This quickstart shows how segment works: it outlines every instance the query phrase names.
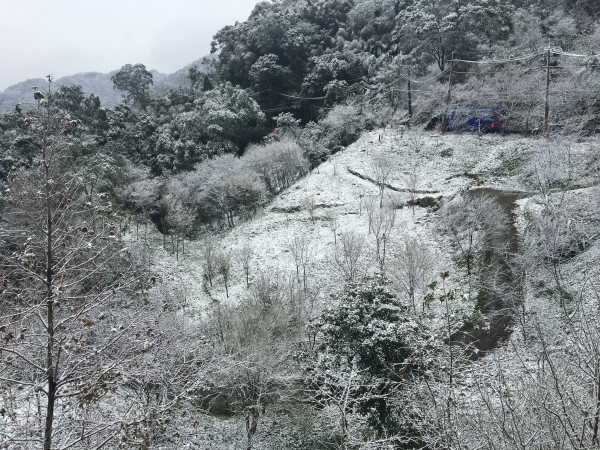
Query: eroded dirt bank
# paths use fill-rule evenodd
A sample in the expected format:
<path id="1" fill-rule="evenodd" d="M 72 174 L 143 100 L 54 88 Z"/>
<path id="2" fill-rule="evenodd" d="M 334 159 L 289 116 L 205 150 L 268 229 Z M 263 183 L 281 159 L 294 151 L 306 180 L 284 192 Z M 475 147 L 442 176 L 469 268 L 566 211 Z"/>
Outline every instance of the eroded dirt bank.
<path id="1" fill-rule="evenodd" d="M 476 359 L 493 349 L 510 335 L 513 322 L 512 309 L 507 307 L 506 303 L 500 294 L 492 289 L 488 289 L 480 298 L 479 309 L 482 316 L 478 323 L 465 325 L 454 337 L 454 341 L 466 345 L 468 353 L 471 359 Z M 469 191 L 468 195 L 474 197 L 487 195 L 496 199 L 504 211 L 507 227 L 493 242 L 487 257 L 488 268 L 484 276 L 498 276 L 496 283 L 511 283 L 507 258 L 518 251 L 518 233 L 515 223 L 514 211 L 516 207 L 516 201 L 528 195 L 522 192 L 513 192 L 487 188 L 478 188 Z"/>

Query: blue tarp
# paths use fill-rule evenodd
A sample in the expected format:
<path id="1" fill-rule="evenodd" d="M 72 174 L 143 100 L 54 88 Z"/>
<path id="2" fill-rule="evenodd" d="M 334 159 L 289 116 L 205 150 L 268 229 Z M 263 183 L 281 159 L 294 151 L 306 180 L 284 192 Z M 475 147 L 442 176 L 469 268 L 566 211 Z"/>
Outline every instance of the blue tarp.
<path id="1" fill-rule="evenodd" d="M 493 107 L 474 107 L 472 108 L 456 108 L 448 109 L 440 118 L 440 122 L 442 129 L 450 131 L 460 130 L 469 131 L 480 131 L 484 132 L 495 131 L 501 131 L 503 127 L 503 122 L 497 118 L 497 108 Z"/>

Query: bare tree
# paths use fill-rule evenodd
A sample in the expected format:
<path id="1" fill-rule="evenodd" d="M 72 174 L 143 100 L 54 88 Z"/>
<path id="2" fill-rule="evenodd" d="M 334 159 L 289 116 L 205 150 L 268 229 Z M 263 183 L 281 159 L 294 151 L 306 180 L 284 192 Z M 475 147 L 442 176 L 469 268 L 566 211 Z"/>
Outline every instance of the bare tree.
<path id="1" fill-rule="evenodd" d="M 127 370 L 123 375 L 128 378 L 117 398 L 112 398 L 102 404 L 102 409 L 130 411 L 126 421 L 120 423 L 118 437 L 120 445 L 131 448 L 150 448 L 158 445 L 164 448 L 178 448 L 195 440 L 198 415 L 188 413 L 200 403 L 208 403 L 211 394 L 206 390 L 207 381 L 220 369 L 223 358 L 201 344 L 201 333 L 196 322 L 185 318 L 181 311 L 183 301 L 165 302 L 166 296 L 164 290 L 168 286 L 162 285 L 154 287 L 147 299 L 151 304 L 158 305 L 138 320 L 131 338 L 142 342 L 136 357 L 129 360 Z M 180 300 L 182 296 L 170 296 Z"/>
<path id="2" fill-rule="evenodd" d="M 249 287 L 250 263 L 251 265 L 252 258 L 254 254 L 254 250 L 252 246 L 246 241 L 237 251 L 237 258 L 241 265 L 245 276 L 247 287 Z"/>
<path id="3" fill-rule="evenodd" d="M 418 180 L 415 172 L 414 171 L 411 173 L 403 176 L 403 180 L 406 187 L 410 194 L 410 197 L 413 217 L 415 210 L 416 196 Z"/>
<path id="4" fill-rule="evenodd" d="M 255 304 L 267 309 L 272 307 L 272 305 L 281 305 L 285 300 L 287 279 L 278 271 L 271 272 L 261 271 L 257 276 L 250 292 L 251 297 Z"/>
<path id="5" fill-rule="evenodd" d="M 216 397 L 225 399 L 228 409 L 241 417 L 245 427 L 244 449 L 249 450 L 256 447 L 262 420 L 266 413 L 276 405 L 294 404 L 300 400 L 301 386 L 293 369 L 296 363 L 289 352 L 290 345 L 300 341 L 305 324 L 287 294 L 287 281 L 278 273 L 263 272 L 258 275 L 247 300 L 231 307 L 217 306 L 216 315 L 220 330 L 215 343 L 221 356 L 221 371 L 216 372 L 211 379 L 212 389 Z"/>
<path id="6" fill-rule="evenodd" d="M 373 215 L 373 220 L 372 229 L 375 241 L 375 256 L 378 263 L 380 271 L 383 272 L 385 267 L 387 248 L 390 241 L 393 229 L 395 223 L 396 211 L 395 209 L 386 205 L 383 207 L 376 210 Z"/>
<path id="7" fill-rule="evenodd" d="M 315 222 L 316 202 L 314 196 L 311 196 L 304 199 L 303 204 L 304 207 L 307 211 L 308 212 L 312 222 L 314 223 Z"/>
<path id="8" fill-rule="evenodd" d="M 217 270 L 216 261 L 215 262 L 216 254 L 216 241 L 211 238 L 207 238 L 201 250 L 202 254 L 203 266 L 204 272 L 204 276 L 209 283 L 210 287 L 214 286 L 212 282 L 214 277 Z"/>
<path id="9" fill-rule="evenodd" d="M 217 273 L 221 274 L 226 291 L 226 297 L 229 298 L 228 287 L 228 283 L 230 275 L 231 267 L 231 254 L 224 252 L 220 252 L 215 255 L 214 261 Z"/>
<path id="10" fill-rule="evenodd" d="M 544 141 L 527 171 L 526 175 L 540 195 L 532 199 L 532 206 L 527 209 L 528 222 L 523 243 L 523 253 L 527 259 L 530 267 L 542 267 L 549 273 L 554 281 L 559 295 L 561 308 L 565 306 L 564 300 L 570 297 L 562 281 L 561 266 L 562 262 L 589 245 L 591 227 L 584 224 L 591 221 L 567 200 L 567 192 L 571 183 L 572 169 L 571 147 L 568 140 L 565 144 L 566 149 L 559 148 L 556 142 Z M 581 209 L 589 209 L 588 204 Z"/>
<path id="11" fill-rule="evenodd" d="M 301 148 L 295 140 L 286 138 L 279 141 L 274 141 L 264 145 L 251 145 L 245 152 L 244 159 L 249 166 L 259 173 L 267 188 L 271 195 L 276 195 L 288 187 L 296 180 L 308 172 L 308 162 L 305 157 Z"/>
<path id="12" fill-rule="evenodd" d="M 423 136 L 419 133 L 415 132 L 411 133 L 410 134 L 408 140 L 408 144 L 411 151 L 416 154 L 420 153 L 424 148 L 425 146 L 425 140 Z"/>
<path id="13" fill-rule="evenodd" d="M 376 184 L 379 190 L 380 203 L 379 207 L 383 208 L 384 191 L 388 183 L 389 179 L 394 167 L 393 159 L 383 156 L 372 157 L 371 166 L 374 176 Z"/>
<path id="14" fill-rule="evenodd" d="M 458 250 L 459 260 L 466 268 L 468 277 L 472 274 L 477 263 L 483 263 L 483 252 L 487 249 L 491 250 L 499 244 L 497 239 L 506 227 L 506 217 L 501 207 L 495 199 L 487 195 L 462 195 L 447 203 L 441 210 L 441 227 L 450 234 L 453 243 Z"/>
<path id="15" fill-rule="evenodd" d="M 337 216 L 330 216 L 327 221 L 329 228 L 332 232 L 334 237 L 334 245 L 337 245 L 337 231 L 339 227 L 339 220 Z"/>
<path id="16" fill-rule="evenodd" d="M 117 238 L 116 216 L 107 195 L 86 192 L 72 176 L 77 164 L 64 149 L 61 135 L 69 134 L 79 123 L 69 118 L 53 116 L 54 110 L 47 104 L 31 117 L 32 139 L 40 150 L 39 164 L 10 174 L 12 202 L 3 215 L 4 222 L 0 234 L 0 277 L 2 281 L 0 300 L 0 400 L 3 444 L 17 448 L 65 449 L 77 447 L 98 448 L 115 443 L 121 432 L 149 419 L 148 411 L 135 411 L 127 400 L 135 365 L 142 372 L 150 369 L 143 357 L 155 344 L 154 337 L 142 338 L 150 322 L 160 329 L 163 306 L 149 295 L 148 271 L 137 260 L 135 251 Z M 159 409 L 159 414 L 168 411 L 179 394 L 171 393 L 169 402 Z M 193 383 L 184 387 L 194 389 Z M 164 333 L 172 331 L 165 326 Z"/>
<path id="17" fill-rule="evenodd" d="M 345 371 L 338 371 L 332 370 L 327 373 L 327 378 L 320 383 L 315 383 L 315 386 L 311 393 L 317 403 L 323 407 L 329 407 L 333 406 L 339 414 L 340 445 L 343 449 L 351 447 L 359 438 L 350 430 L 350 418 L 352 411 L 352 406 L 355 401 L 367 401 L 366 396 L 374 394 L 370 392 L 365 393 L 361 392 L 362 384 L 362 380 L 360 376 L 360 372 L 355 366 Z"/>
<path id="18" fill-rule="evenodd" d="M 377 200 L 375 196 L 366 196 L 363 200 L 366 213 L 368 222 L 368 232 L 371 233 L 373 228 L 373 224 L 375 216 L 377 213 Z"/>
<path id="19" fill-rule="evenodd" d="M 151 213 L 159 207 L 159 193 L 161 189 L 162 182 L 156 179 L 150 178 L 148 171 L 140 169 L 136 167 L 128 167 L 127 170 L 130 177 L 135 178 L 132 182 L 123 188 L 118 194 L 125 204 L 133 210 L 143 215 L 146 224 Z"/>
<path id="20" fill-rule="evenodd" d="M 561 308 L 565 306 L 564 300 L 570 297 L 564 285 L 563 280 L 561 263 L 584 248 L 589 244 L 589 237 L 577 219 L 577 214 L 566 205 L 565 192 L 549 196 L 548 200 L 540 211 L 529 209 L 528 214 L 530 221 L 525 231 L 525 238 L 523 244 L 523 253 L 526 258 L 530 267 L 542 267 L 548 272 L 554 281 L 559 295 Z"/>
<path id="21" fill-rule="evenodd" d="M 230 154 L 226 154 L 218 157 L 212 158 L 196 166 L 196 171 L 182 174 L 178 177 L 186 187 L 189 193 L 184 202 L 192 202 L 198 210 L 200 219 L 206 223 L 215 223 L 233 228 L 238 219 L 247 220 L 254 214 L 263 203 L 265 198 L 265 184 L 259 175 L 248 164 L 244 158 L 238 158 Z"/>
<path id="22" fill-rule="evenodd" d="M 466 445 L 465 429 L 461 425 L 464 415 L 465 404 L 461 403 L 464 392 L 460 383 L 472 374 L 467 348 L 454 340 L 464 323 L 460 310 L 461 296 L 453 289 L 446 287 L 446 281 L 449 276 L 449 272 L 441 272 L 438 279 L 430 284 L 428 296 L 431 300 L 436 299 L 443 305 L 437 330 L 440 337 L 438 341 L 429 341 L 429 345 L 423 347 L 413 363 L 420 368 L 411 381 L 405 384 L 405 388 L 410 391 L 410 396 L 413 400 L 414 408 L 408 420 L 417 433 L 416 441 L 428 448 L 473 448 Z M 407 442 L 415 444 L 414 438 L 408 437 Z"/>
<path id="23" fill-rule="evenodd" d="M 182 243 L 184 256 L 185 254 L 185 236 L 194 222 L 194 215 L 189 205 L 185 203 L 184 199 L 189 197 L 189 192 L 186 186 L 178 179 L 173 179 L 168 182 L 166 186 L 166 191 L 162 198 L 164 220 L 172 236 L 172 249 L 175 254 L 178 261 L 179 253 L 179 243 Z"/>
<path id="24" fill-rule="evenodd" d="M 289 240 L 287 244 L 287 248 L 290 252 L 293 259 L 296 271 L 296 279 L 297 283 L 300 283 L 300 268 L 302 264 L 301 245 L 301 240 L 303 240 L 303 237 L 293 236 L 295 237 Z"/>
<path id="25" fill-rule="evenodd" d="M 354 193 L 354 196 L 358 203 L 359 209 L 359 216 L 362 215 L 362 211 L 364 199 L 366 195 L 364 190 L 362 189 L 359 191 Z"/>
<path id="26" fill-rule="evenodd" d="M 414 238 L 405 238 L 393 261 L 391 273 L 408 297 L 412 305 L 413 312 L 417 312 L 416 301 L 416 296 L 418 293 L 425 294 L 426 286 L 433 271 L 434 261 L 428 247 Z M 422 305 L 424 311 L 425 305 L 424 301 Z"/>
<path id="27" fill-rule="evenodd" d="M 288 248 L 293 256 L 296 268 L 296 274 L 297 282 L 300 283 L 299 270 L 302 266 L 303 274 L 303 283 L 305 293 L 307 288 L 307 268 L 312 256 L 312 242 L 310 238 L 306 236 L 294 236 L 288 244 Z"/>
<path id="28" fill-rule="evenodd" d="M 162 197 L 164 216 L 164 222 L 167 226 L 167 230 L 171 235 L 172 253 L 175 253 L 177 261 L 179 256 L 179 244 L 182 243 L 183 248 L 183 252 L 185 255 L 185 235 L 193 222 L 193 216 L 191 210 L 184 205 L 179 196 L 171 194 L 167 194 Z"/>
<path id="29" fill-rule="evenodd" d="M 500 278 L 495 287 L 497 293 L 503 300 L 510 310 L 512 315 L 518 322 L 522 336 L 523 341 L 527 341 L 529 337 L 528 331 L 529 325 L 528 316 L 526 308 L 526 299 L 528 288 L 527 288 L 531 271 L 535 269 L 536 265 L 532 265 L 528 255 L 518 252 L 519 253 L 507 255 L 505 269 L 505 276 Z"/>
<path id="30" fill-rule="evenodd" d="M 340 238 L 340 244 L 334 250 L 331 262 L 332 269 L 346 282 L 353 282 L 358 281 L 361 277 L 365 275 L 368 269 L 368 254 L 366 242 L 364 236 L 353 231 L 342 232 Z"/>
<path id="31" fill-rule="evenodd" d="M 523 348 L 514 338 L 509 341 L 511 359 L 504 355 L 496 355 L 487 366 L 482 367 L 473 379 L 474 389 L 469 397 L 469 408 L 457 418 L 456 427 L 466 439 L 465 448 L 486 447 L 493 441 L 495 448 L 503 449 L 531 447 L 538 448 L 596 448 L 599 442 L 600 404 L 598 400 L 600 364 L 598 314 L 597 309 L 584 307 L 577 310 L 565 326 L 565 331 L 554 329 L 552 325 L 535 321 L 532 328 L 535 335 L 535 343 Z M 558 335 L 566 340 L 559 345 L 553 344 Z"/>

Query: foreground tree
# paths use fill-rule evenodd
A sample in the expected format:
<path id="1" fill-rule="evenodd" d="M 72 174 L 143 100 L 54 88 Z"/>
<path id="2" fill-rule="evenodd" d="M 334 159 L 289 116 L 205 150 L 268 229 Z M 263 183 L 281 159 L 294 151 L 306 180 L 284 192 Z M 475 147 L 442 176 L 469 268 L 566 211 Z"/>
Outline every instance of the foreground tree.
<path id="1" fill-rule="evenodd" d="M 84 445 L 88 448 L 99 448 L 133 427 L 144 428 L 154 411 L 133 409 L 128 401 L 142 375 L 150 375 L 150 367 L 161 372 L 160 364 L 145 356 L 160 342 L 168 346 L 174 341 L 164 340 L 171 328 L 162 323 L 163 304 L 149 297 L 148 275 L 136 260 L 136 252 L 117 240 L 117 217 L 105 194 L 86 192 L 84 184 L 77 175 L 77 160 L 70 152 L 64 151 L 69 136 L 79 125 L 78 121 L 60 116 L 46 101 L 46 93 L 35 92 L 40 107 L 29 119 L 30 137 L 39 149 L 37 163 L 30 169 L 13 172 L 9 176 L 12 201 L 3 212 L 4 223 L 0 231 L 0 334 L 0 406 L 4 420 L 2 433 L 5 444 L 23 448 L 64 449 Z M 178 403 L 181 393 L 174 378 L 166 401 L 159 409 L 164 412 Z M 183 389 L 192 389 L 200 378 L 193 376 L 185 380 Z M 163 334 L 155 334 L 153 329 L 161 329 Z"/>
<path id="2" fill-rule="evenodd" d="M 38 102 L 38 110 L 29 123 L 40 153 L 37 168 L 11 173 L 10 180 L 14 203 L 6 212 L 7 225 L 2 229 L 1 269 L 4 282 L 2 293 L 2 329 L 5 334 L 0 363 L 8 395 L 14 402 L 13 420 L 8 435 L 16 442 L 27 443 L 42 442 L 45 450 L 57 447 L 53 443 L 78 442 L 98 433 L 102 430 L 91 424 L 78 435 L 64 434 L 66 429 L 54 429 L 58 406 L 86 404 L 106 388 L 105 382 L 112 377 L 114 367 L 110 362 L 115 355 L 108 349 L 123 336 L 123 331 L 98 337 L 96 322 L 107 319 L 105 308 L 117 299 L 121 299 L 121 293 L 133 286 L 134 278 L 125 275 L 133 266 L 124 253 L 115 248 L 115 227 L 110 221 L 110 206 L 106 201 L 89 203 L 80 184 L 68 174 L 69 161 L 61 151 L 61 139 L 55 136 L 62 131 L 55 126 L 57 121 L 63 124 L 62 134 L 66 135 L 79 125 L 79 121 L 54 116 L 43 92 L 35 92 L 34 97 Z M 22 409 L 27 404 L 32 405 L 32 397 L 38 405 L 38 427 Z M 101 360 L 106 364 L 100 371 L 94 371 Z M 105 264 L 110 264 L 115 270 L 107 270 Z M 10 388 L 23 388 L 23 394 Z"/>
<path id="3" fill-rule="evenodd" d="M 399 406 L 395 391 L 400 381 L 411 368 L 410 360 L 419 331 L 420 325 L 411 319 L 398 299 L 388 288 L 389 282 L 381 275 L 361 282 L 347 285 L 335 304 L 325 310 L 309 327 L 315 334 L 316 350 L 316 360 L 310 368 L 312 386 L 320 397 L 325 396 L 339 398 L 339 395 L 352 395 L 348 400 L 348 407 L 367 417 L 370 425 L 376 430 L 378 437 L 382 437 L 387 433 L 399 430 L 396 421 Z M 344 387 L 340 380 L 354 379 L 352 388 Z M 339 375 L 331 376 L 336 371 Z"/>

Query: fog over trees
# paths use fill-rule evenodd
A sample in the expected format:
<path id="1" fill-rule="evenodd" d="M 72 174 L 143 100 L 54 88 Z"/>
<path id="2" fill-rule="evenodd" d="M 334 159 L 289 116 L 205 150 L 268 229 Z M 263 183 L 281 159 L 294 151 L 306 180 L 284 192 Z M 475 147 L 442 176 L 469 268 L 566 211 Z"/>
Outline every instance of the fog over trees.
<path id="1" fill-rule="evenodd" d="M 247 21 L 222 28 L 212 39 L 213 55 L 179 72 L 177 86 L 167 85 L 142 64 L 131 61 L 109 77 L 122 102 L 107 108 L 100 96 L 77 84 L 56 84 L 50 77 L 32 87 L 29 100 L 0 115 L 0 448 L 10 449 L 476 449 L 592 449 L 600 446 L 600 330 L 598 268 L 600 225 L 600 127 L 600 6 L 593 0 L 402 0 L 294 0 L 258 3 Z"/>

